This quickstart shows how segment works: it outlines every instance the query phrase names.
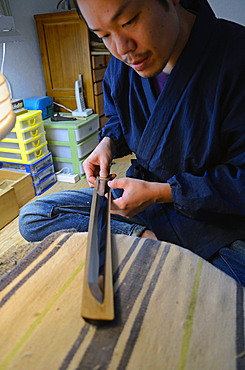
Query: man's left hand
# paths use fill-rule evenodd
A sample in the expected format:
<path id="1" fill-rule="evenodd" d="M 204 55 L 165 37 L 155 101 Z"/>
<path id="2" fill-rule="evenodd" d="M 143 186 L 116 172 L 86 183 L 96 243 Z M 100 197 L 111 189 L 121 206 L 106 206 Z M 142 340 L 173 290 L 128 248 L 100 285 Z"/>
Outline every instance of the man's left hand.
<path id="1" fill-rule="evenodd" d="M 145 210 L 146 208 L 155 203 L 163 203 L 172 202 L 171 191 L 171 186 L 167 183 L 150 182 L 136 179 L 128 178 L 123 178 L 119 179 L 115 179 L 107 183 L 113 189 L 123 189 L 123 193 L 121 197 L 112 200 L 111 213 L 120 215 L 129 218 Z"/>

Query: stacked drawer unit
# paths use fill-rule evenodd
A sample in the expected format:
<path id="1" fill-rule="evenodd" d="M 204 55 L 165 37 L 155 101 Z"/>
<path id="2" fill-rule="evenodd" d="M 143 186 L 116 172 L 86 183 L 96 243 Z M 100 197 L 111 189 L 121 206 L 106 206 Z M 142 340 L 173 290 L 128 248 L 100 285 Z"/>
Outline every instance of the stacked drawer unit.
<path id="1" fill-rule="evenodd" d="M 99 117 L 97 114 L 93 114 L 84 119 L 78 119 L 74 121 L 52 121 L 48 119 L 44 121 L 44 125 L 49 149 L 53 156 L 54 166 L 56 172 L 67 168 L 71 174 L 77 174 L 82 177 L 84 177 L 84 172 L 82 164 L 85 159 L 94 149 L 98 143 Z M 66 114 L 67 118 L 71 115 Z"/>
<path id="2" fill-rule="evenodd" d="M 20 115 L 16 117 L 16 123 L 13 129 L 0 143 L 0 167 L 11 168 L 31 173 L 34 187 L 36 195 L 40 195 L 44 191 L 56 182 L 56 178 L 54 172 L 54 168 L 51 154 L 48 149 L 45 130 L 42 119 L 42 110 L 31 110 L 26 113 Z M 37 175 L 36 173 L 31 171 L 30 168 L 34 167 L 38 165 L 41 173 Z"/>
<path id="3" fill-rule="evenodd" d="M 103 84 L 103 79 L 106 69 L 107 66 L 111 57 L 111 56 L 108 52 L 108 55 L 104 54 L 100 55 L 91 55 L 92 68 L 93 86 L 94 92 L 95 110 L 99 115 L 100 125 L 101 130 L 105 125 L 108 119 L 105 117 L 104 110 L 104 105 Z M 96 52 L 93 53 L 96 54 Z"/>

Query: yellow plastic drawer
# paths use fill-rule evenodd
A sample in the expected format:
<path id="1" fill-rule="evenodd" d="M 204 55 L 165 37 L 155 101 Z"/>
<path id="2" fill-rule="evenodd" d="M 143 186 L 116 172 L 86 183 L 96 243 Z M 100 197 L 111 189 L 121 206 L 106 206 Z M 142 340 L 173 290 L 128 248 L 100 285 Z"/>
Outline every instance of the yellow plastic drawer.
<path id="1" fill-rule="evenodd" d="M 40 123 L 36 125 L 31 128 L 28 128 L 28 130 L 19 130 L 15 128 L 1 141 L 5 142 L 18 142 L 23 141 L 23 142 L 31 140 L 38 137 L 39 136 L 44 133 L 45 133 L 43 122 Z"/>
<path id="2" fill-rule="evenodd" d="M 0 147 L 0 161 L 7 162 L 17 163 L 30 164 L 43 157 L 49 152 L 47 145 L 47 144 L 46 140 L 43 144 L 37 147 L 32 149 L 28 152 L 26 152 L 23 150 L 14 149 L 10 151 L 6 149 L 1 149 Z"/>
<path id="3" fill-rule="evenodd" d="M 8 152 L 16 152 L 16 150 L 25 151 L 23 152 L 28 152 L 33 149 L 35 149 L 46 142 L 46 138 L 45 133 L 44 131 L 42 134 L 34 138 L 30 138 L 29 140 L 19 142 L 14 139 L 11 139 L 0 141 L 0 150 L 2 150 Z"/>
<path id="4" fill-rule="evenodd" d="M 23 131 L 28 130 L 35 127 L 37 125 L 42 122 L 42 111 L 40 110 L 32 110 L 20 115 L 16 117 L 16 121 L 15 128 L 16 131 L 19 130 Z"/>

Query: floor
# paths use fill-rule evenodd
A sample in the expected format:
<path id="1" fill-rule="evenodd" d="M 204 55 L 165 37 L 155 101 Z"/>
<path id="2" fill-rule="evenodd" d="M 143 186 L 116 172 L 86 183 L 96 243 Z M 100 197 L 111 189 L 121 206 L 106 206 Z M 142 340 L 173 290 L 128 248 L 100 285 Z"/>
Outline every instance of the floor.
<path id="1" fill-rule="evenodd" d="M 24 238 L 20 235 L 18 225 L 18 216 L 10 223 L 1 230 L 0 231 L 0 261 L 2 255 L 7 253 L 8 249 L 12 251 L 12 247 L 15 246 L 18 248 L 18 245 L 22 245 L 26 242 Z M 73 184 L 70 183 L 58 182 L 44 193 L 42 196 L 54 193 L 61 190 L 72 189 L 80 189 L 88 187 L 86 179 L 80 179 L 77 183 Z M 111 173 L 116 173 L 118 177 L 123 177 L 126 171 L 129 166 L 132 156 L 126 156 L 126 157 L 114 160 L 111 169 Z"/>

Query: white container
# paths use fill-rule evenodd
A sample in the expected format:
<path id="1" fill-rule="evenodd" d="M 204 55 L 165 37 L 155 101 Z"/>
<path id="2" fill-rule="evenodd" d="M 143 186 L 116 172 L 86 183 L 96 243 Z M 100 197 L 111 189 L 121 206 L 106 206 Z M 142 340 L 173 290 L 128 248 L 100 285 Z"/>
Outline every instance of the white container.
<path id="1" fill-rule="evenodd" d="M 79 143 L 99 130 L 100 126 L 98 114 L 93 114 L 84 120 L 68 121 L 63 121 L 53 122 L 49 119 L 44 121 L 44 125 L 46 133 L 47 141 L 54 141 L 67 142 L 79 144 Z"/>
<path id="2" fill-rule="evenodd" d="M 67 145 L 55 144 L 48 143 L 49 150 L 50 150 L 53 156 L 53 157 L 68 158 L 72 159 L 73 158 L 76 160 L 80 160 L 82 159 L 94 150 L 94 149 L 98 144 L 98 137 L 96 132 L 93 136 L 86 139 L 86 140 L 75 146 L 71 145 Z"/>

